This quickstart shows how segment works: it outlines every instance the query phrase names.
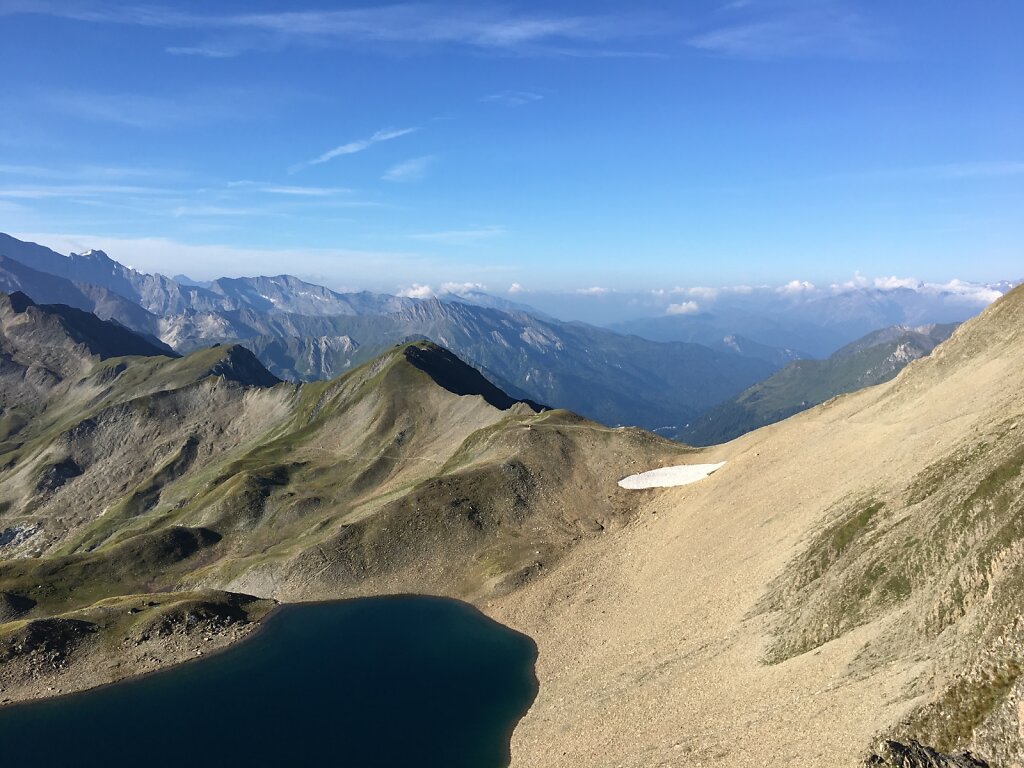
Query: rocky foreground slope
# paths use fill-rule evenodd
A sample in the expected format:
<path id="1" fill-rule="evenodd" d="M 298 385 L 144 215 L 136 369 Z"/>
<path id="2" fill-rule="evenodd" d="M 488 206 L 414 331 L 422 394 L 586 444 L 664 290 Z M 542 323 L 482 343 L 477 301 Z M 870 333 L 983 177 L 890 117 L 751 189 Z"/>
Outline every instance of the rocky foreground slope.
<path id="1" fill-rule="evenodd" d="M 728 463 L 704 482 L 682 488 L 637 492 L 635 516 L 630 526 L 577 548 L 550 576 L 491 604 L 491 613 L 534 636 L 539 646 L 540 697 L 512 738 L 517 764 L 531 766 L 856 765 L 878 746 L 876 761 L 890 765 L 953 764 L 902 761 L 899 751 L 881 747 L 886 737 L 908 745 L 913 738 L 947 755 L 967 750 L 990 765 L 1013 766 L 1024 762 L 1022 581 L 1024 565 L 1024 291 L 1018 288 L 962 327 L 930 356 L 911 364 L 892 382 L 839 398 L 780 423 L 694 455 L 691 461 Z"/>

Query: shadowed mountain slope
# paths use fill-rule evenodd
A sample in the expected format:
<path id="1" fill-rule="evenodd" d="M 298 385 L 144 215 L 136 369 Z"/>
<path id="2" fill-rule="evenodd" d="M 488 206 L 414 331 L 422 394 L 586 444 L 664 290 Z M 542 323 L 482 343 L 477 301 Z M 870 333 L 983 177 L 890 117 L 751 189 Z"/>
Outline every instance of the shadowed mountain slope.
<path id="1" fill-rule="evenodd" d="M 115 322 L 102 320 L 92 313 L 62 304 L 37 304 L 23 292 L 0 294 L 0 310 L 8 336 L 16 335 L 21 343 L 32 347 L 26 354 L 41 352 L 43 347 L 53 345 L 52 334 L 65 337 L 88 353 L 101 359 L 120 356 L 144 356 L 163 355 L 174 357 L 180 356 L 160 341 L 148 339 Z"/>
<path id="2" fill-rule="evenodd" d="M 432 344 L 406 345 L 404 353 L 406 358 L 411 364 L 431 377 L 437 385 L 457 395 L 479 395 L 490 405 L 505 411 L 518 402 L 486 379 L 479 371 L 464 363 L 448 350 Z M 522 401 L 538 412 L 545 408 L 529 400 Z"/>
<path id="3" fill-rule="evenodd" d="M 93 314 L 62 305 L 37 305 L 23 293 L 0 294 L 0 440 L 9 436 L 46 407 L 48 401 L 57 399 L 71 385 L 106 360 L 127 355 L 178 357 L 175 353 L 158 342 L 148 340 L 114 322 L 100 320 Z"/>
<path id="4" fill-rule="evenodd" d="M 132 301 L 99 286 L 88 283 L 78 283 L 37 270 L 4 255 L 0 249 L 0 290 L 8 293 L 23 292 L 40 303 L 51 304 L 63 304 L 96 314 L 100 319 L 113 320 L 140 333 L 153 334 L 158 330 L 157 317 L 143 309 Z"/>
<path id="5" fill-rule="evenodd" d="M 920 327 L 897 326 L 876 331 L 840 349 L 826 360 L 801 360 L 793 362 L 764 381 L 755 385 L 696 419 L 690 426 L 676 433 L 673 437 L 692 445 L 708 445 L 728 441 L 752 430 L 781 420 L 836 396 L 890 380 L 909 363 L 926 355 L 953 332 L 955 325 L 933 325 Z"/>

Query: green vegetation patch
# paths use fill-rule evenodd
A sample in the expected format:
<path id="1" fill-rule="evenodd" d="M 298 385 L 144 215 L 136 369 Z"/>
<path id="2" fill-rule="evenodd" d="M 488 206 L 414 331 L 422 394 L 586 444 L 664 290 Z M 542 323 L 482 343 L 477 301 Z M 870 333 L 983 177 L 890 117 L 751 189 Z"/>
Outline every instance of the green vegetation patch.
<path id="1" fill-rule="evenodd" d="M 919 472 L 905 488 L 892 495 L 904 503 L 873 497 L 845 503 L 771 586 L 758 609 L 779 612 L 777 637 L 766 658 L 775 663 L 815 648 L 908 603 L 911 611 L 895 628 L 903 641 L 887 638 L 888 647 L 911 646 L 920 639 L 933 638 L 966 620 L 984 625 L 984 617 L 997 610 L 1010 617 L 1020 615 L 1020 591 L 1003 588 L 1012 577 L 1006 565 L 1014 563 L 1024 542 L 1024 447 L 1010 430 L 966 444 Z"/>
<path id="2" fill-rule="evenodd" d="M 814 536 L 804 553 L 791 562 L 783 576 L 775 581 L 760 606 L 761 610 L 783 611 L 788 615 L 796 614 L 795 620 L 785 626 L 767 655 L 768 663 L 777 663 L 815 648 L 843 634 L 873 617 L 883 608 L 905 600 L 913 592 L 913 578 L 902 567 L 900 558 L 879 556 L 874 545 L 885 521 L 886 502 L 873 497 L 846 504 L 834 520 Z"/>
<path id="3" fill-rule="evenodd" d="M 44 613 L 64 612 L 89 605 L 112 595 L 156 591 L 173 586 L 180 576 L 195 566 L 195 559 L 215 546 L 221 539 L 219 534 L 204 528 L 173 527 L 157 532 L 138 535 L 119 544 L 91 552 L 66 556 L 0 561 L 0 591 L 16 594 L 33 601 L 37 611 Z"/>
<path id="4" fill-rule="evenodd" d="M 1002 658 L 990 660 L 970 673 L 957 676 L 941 693 L 935 700 L 913 714 L 910 721 L 904 728 L 941 751 L 952 751 L 969 746 L 976 731 L 1006 700 L 1024 670 L 1024 666 L 1019 659 Z"/>

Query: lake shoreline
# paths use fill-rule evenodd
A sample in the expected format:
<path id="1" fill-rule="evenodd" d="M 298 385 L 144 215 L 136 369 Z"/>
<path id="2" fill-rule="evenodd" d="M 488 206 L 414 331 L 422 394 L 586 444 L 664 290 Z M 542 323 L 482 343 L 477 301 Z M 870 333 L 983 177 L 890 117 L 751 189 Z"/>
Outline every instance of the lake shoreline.
<path id="1" fill-rule="evenodd" d="M 327 599 L 288 601 L 278 601 L 263 615 L 249 624 L 244 634 L 199 655 L 186 657 L 178 661 L 171 661 L 157 668 L 126 673 L 114 679 L 65 692 L 51 692 L 47 689 L 36 696 L 14 700 L 0 698 L 0 711 L 44 701 L 67 698 L 131 682 L 139 679 L 173 671 L 192 663 L 204 661 L 235 649 L 259 635 L 271 621 L 295 608 L 348 603 L 355 601 L 413 597 L 426 600 L 431 599 L 468 607 L 504 629 L 532 640 L 529 635 L 507 626 L 491 616 L 475 604 L 455 598 L 430 594 L 410 593 L 391 593 L 393 594 Z M 57 679 L 40 681 L 40 685 L 52 688 Z M 254 598 L 260 600 L 273 600 L 270 598 Z M 0 689 L 0 694 L 5 693 L 4 689 Z M 539 690 L 539 680 L 535 683 Z M 165 593 L 152 593 L 156 595 Z"/>
<path id="2" fill-rule="evenodd" d="M 267 622 L 291 604 L 277 603 L 265 615 L 249 624 L 242 635 L 199 655 L 190 656 L 176 661 L 171 661 L 156 668 L 127 673 L 115 679 L 64 692 L 45 692 L 38 696 L 16 700 L 0 700 L 0 712 L 32 705 L 36 703 L 83 696 L 102 690 L 131 683 L 141 679 L 174 672 L 185 666 L 204 661 L 234 650 L 256 637 L 265 629 Z"/>
<path id="3" fill-rule="evenodd" d="M 218 695 L 238 693 L 240 708 L 251 707 L 259 696 L 276 696 L 272 709 L 287 699 L 293 707 L 311 690 L 315 701 L 317 689 L 353 654 L 365 666 L 381 665 L 388 670 L 411 662 L 401 654 L 401 643 L 419 644 L 452 667 L 454 676 L 430 687 L 431 696 L 449 697 L 448 706 L 475 707 L 476 696 L 461 697 L 458 686 L 468 679 L 478 686 L 488 681 L 487 674 L 516 678 L 516 701 L 523 701 L 484 731 L 491 754 L 500 748 L 504 755 L 501 765 L 509 765 L 511 736 L 536 699 L 540 687 L 536 671 L 538 649 L 531 637 L 502 624 L 471 603 L 434 595 L 398 594 L 373 597 L 279 603 L 272 606 L 244 635 L 209 652 L 137 674 L 130 673 L 94 686 L 70 692 L 39 691 L 42 695 L 9 703 L 0 710 L 0 731 L 23 718 L 33 720 L 104 707 L 104 702 L 135 699 L 152 690 L 175 690 L 179 686 L 233 674 L 235 682 L 218 691 Z M 380 645 L 359 640 L 367 622 L 389 627 Z M 476 657 L 488 669 L 495 670 L 482 676 L 455 671 Z M 386 695 L 400 701 L 403 696 L 418 696 L 415 684 L 407 693 L 400 682 L 391 684 Z M 305 627 L 308 639 L 292 650 L 281 644 L 294 641 L 296 627 Z M 515 649 L 515 663 L 504 662 L 498 648 Z M 329 622 L 319 634 L 308 636 L 309 628 L 322 619 Z M 254 665 L 252 660 L 265 657 L 268 648 L 274 649 L 267 666 Z M 282 684 L 290 686 L 293 679 L 298 690 L 281 698 Z M 431 640 L 432 633 L 455 632 L 441 641 Z M 205 662 L 210 668 L 197 673 L 192 662 Z M 347 692 L 349 677 L 343 677 L 339 690 Z M 319 607 L 340 609 L 317 612 L 305 611 Z M 286 626 L 280 623 L 291 615 L 297 618 Z M 252 641 L 264 639 L 263 646 L 254 649 Z M 500 742 L 494 737 L 494 726 L 501 730 Z M 500 685 L 494 689 L 494 695 L 504 696 Z M 472 716 L 486 716 L 486 707 Z M 205 706 L 207 700 L 202 695 L 196 701 Z M 237 655 L 247 647 L 249 653 Z M 462 738 L 481 738 L 470 734 Z"/>

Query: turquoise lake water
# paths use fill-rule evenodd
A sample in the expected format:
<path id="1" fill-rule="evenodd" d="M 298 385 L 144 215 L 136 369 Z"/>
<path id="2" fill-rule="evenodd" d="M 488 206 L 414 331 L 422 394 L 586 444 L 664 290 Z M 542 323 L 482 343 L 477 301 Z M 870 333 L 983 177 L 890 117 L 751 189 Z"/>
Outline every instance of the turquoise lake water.
<path id="1" fill-rule="evenodd" d="M 256 635 L 228 651 L 157 674 L 72 696 L 0 710 L 0 765 L 7 766 L 261 766 L 343 766 L 353 768 L 498 768 L 508 764 L 510 732 L 536 697 L 536 648 L 532 640 L 488 619 L 470 606 L 454 601 L 408 595 L 286 607 L 271 616 Z"/>

